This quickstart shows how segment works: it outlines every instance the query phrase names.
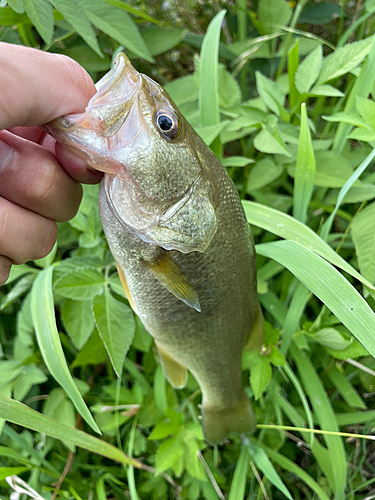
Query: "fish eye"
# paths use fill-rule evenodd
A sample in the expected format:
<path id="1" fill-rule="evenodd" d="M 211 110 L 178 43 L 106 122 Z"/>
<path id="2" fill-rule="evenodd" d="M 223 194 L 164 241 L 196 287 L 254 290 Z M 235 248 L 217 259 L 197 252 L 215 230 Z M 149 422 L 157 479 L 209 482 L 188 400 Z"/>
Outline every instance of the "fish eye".
<path id="1" fill-rule="evenodd" d="M 166 137 L 171 139 L 178 135 L 180 128 L 180 124 L 178 119 L 176 115 L 172 111 L 164 109 L 160 109 L 155 115 L 155 122 L 158 129 L 161 134 Z"/>

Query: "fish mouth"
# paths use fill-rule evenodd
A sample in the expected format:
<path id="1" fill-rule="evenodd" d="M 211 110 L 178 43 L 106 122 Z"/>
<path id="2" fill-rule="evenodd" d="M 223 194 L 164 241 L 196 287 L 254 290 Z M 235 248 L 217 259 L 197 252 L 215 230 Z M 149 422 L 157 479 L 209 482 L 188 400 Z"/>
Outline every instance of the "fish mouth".
<path id="1" fill-rule="evenodd" d="M 180 199 L 171 201 L 167 207 L 160 208 L 160 203 L 143 196 L 140 204 L 137 200 L 140 190 L 137 184 L 129 178 L 124 179 L 118 175 L 106 175 L 103 181 L 110 209 L 118 221 L 129 231 L 136 235 L 148 244 L 155 244 L 167 250 L 176 250 L 186 254 L 195 251 L 204 252 L 210 244 L 217 230 L 217 220 L 214 208 L 210 198 L 210 185 L 199 175 L 186 192 Z"/>

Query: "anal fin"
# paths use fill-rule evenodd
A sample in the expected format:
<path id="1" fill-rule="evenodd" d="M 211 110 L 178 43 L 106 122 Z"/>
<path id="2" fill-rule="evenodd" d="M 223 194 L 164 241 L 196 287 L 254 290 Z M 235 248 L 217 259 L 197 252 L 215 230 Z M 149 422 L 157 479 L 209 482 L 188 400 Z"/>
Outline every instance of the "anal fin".
<path id="1" fill-rule="evenodd" d="M 121 284 L 124 291 L 125 296 L 133 310 L 137 313 L 136 308 L 129 289 L 126 279 L 120 265 L 116 262 L 116 265 Z"/>
<path id="2" fill-rule="evenodd" d="M 162 285 L 166 287 L 174 296 L 199 312 L 201 312 L 198 296 L 196 292 L 189 282 L 187 278 L 176 263 L 173 260 L 167 252 L 164 252 L 158 260 L 152 262 L 144 261 L 144 263 L 150 271 Z"/>
<path id="3" fill-rule="evenodd" d="M 175 388 L 182 388 L 186 385 L 188 377 L 188 373 L 186 368 L 176 361 L 156 342 L 155 342 L 161 361 L 163 369 L 164 374 L 167 379 L 171 385 Z"/>

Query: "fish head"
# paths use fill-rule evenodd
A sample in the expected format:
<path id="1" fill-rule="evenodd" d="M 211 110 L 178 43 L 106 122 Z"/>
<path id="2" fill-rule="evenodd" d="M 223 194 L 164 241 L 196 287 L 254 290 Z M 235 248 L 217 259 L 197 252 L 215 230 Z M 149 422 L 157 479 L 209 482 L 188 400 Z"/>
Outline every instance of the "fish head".
<path id="1" fill-rule="evenodd" d="M 96 84 L 97 92 L 89 102 L 84 113 L 64 116 L 41 127 L 95 169 L 106 173 L 103 181 L 108 203 L 114 215 L 128 229 L 148 243 L 156 244 L 168 250 L 177 250 L 184 253 L 206 250 L 216 232 L 217 224 L 215 209 L 217 202 L 217 190 L 212 180 L 213 164 L 217 161 L 213 154 L 183 117 L 165 90 L 149 77 L 136 71 L 124 53 L 117 55 L 113 68 Z"/>

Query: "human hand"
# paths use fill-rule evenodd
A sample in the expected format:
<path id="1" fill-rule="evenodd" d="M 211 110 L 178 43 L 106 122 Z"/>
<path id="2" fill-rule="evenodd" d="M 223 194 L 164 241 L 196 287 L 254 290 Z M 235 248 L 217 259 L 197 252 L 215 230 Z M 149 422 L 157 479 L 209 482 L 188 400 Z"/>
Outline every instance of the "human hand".
<path id="1" fill-rule="evenodd" d="M 69 221 L 77 212 L 82 196 L 81 183 L 98 183 L 103 174 L 89 169 L 86 164 L 74 156 L 39 129 L 39 125 L 66 114 L 83 112 L 89 100 L 96 92 L 92 79 L 79 64 L 67 57 L 0 42 L 0 247 L 0 286 L 6 282 L 12 264 L 18 264 L 46 256 L 52 249 L 57 237 L 57 227 L 55 222 Z"/>

